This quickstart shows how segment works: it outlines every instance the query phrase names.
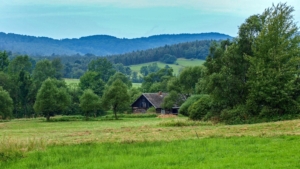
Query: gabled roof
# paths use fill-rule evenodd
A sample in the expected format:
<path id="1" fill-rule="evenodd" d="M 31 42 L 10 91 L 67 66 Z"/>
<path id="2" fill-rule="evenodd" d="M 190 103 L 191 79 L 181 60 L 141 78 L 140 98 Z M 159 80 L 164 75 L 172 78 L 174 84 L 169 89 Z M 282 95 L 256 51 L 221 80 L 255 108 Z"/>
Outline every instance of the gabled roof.
<path id="1" fill-rule="evenodd" d="M 161 104 L 163 103 L 164 97 L 168 95 L 168 93 L 160 93 L 162 94 L 156 93 L 144 93 L 143 96 L 145 96 L 146 99 L 156 108 L 161 108 Z"/>
<path id="2" fill-rule="evenodd" d="M 164 97 L 168 95 L 168 93 L 143 93 L 136 101 L 132 103 L 132 105 L 136 103 L 141 96 L 143 96 L 156 108 L 161 108 L 161 105 L 163 102 Z"/>

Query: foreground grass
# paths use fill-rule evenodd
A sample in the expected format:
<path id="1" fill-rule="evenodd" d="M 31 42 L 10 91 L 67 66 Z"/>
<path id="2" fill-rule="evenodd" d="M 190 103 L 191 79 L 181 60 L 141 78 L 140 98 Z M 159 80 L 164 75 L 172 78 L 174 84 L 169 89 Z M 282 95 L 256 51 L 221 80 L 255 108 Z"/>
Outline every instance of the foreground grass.
<path id="1" fill-rule="evenodd" d="M 124 116 L 122 120 L 114 120 L 86 121 L 46 122 L 42 119 L 29 119 L 15 120 L 0 123 L 0 160 L 0 168 L 73 168 L 108 168 L 153 168 L 273 168 L 299 168 L 300 159 L 298 154 L 300 137 L 300 120 L 283 121 L 279 122 L 244 125 L 235 125 L 231 126 L 206 122 L 192 122 L 183 117 L 169 118 L 155 118 L 151 116 L 139 117 Z"/>
<path id="2" fill-rule="evenodd" d="M 61 168 L 65 169 L 82 168 L 88 168 L 111 169 L 117 168 L 128 169 L 146 169 L 167 168 L 171 169 L 202 168 L 260 168 L 264 169 L 269 168 L 300 168 L 300 156 L 299 152 L 300 146 L 299 142 L 300 136 L 282 136 L 272 138 L 248 137 L 212 138 L 189 140 L 183 140 L 167 142 L 153 142 L 125 143 L 83 144 L 70 146 L 54 146 L 50 147 L 45 151 L 38 151 L 29 154 L 26 158 L 2 164 L 1 168 L 10 168 L 14 169 L 25 168 L 51 168 L 55 169 Z"/>

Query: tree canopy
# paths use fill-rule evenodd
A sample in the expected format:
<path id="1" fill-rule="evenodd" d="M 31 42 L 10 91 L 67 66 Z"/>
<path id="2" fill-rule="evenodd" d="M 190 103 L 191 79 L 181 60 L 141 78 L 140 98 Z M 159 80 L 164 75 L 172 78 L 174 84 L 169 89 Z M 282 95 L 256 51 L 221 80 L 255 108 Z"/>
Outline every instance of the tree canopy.
<path id="1" fill-rule="evenodd" d="M 99 58 L 94 60 L 93 60 L 89 63 L 88 68 L 89 71 L 91 71 L 99 73 L 101 79 L 105 82 L 107 82 L 109 79 L 116 71 L 113 66 L 112 63 L 105 58 Z"/>
<path id="2" fill-rule="evenodd" d="M 113 82 L 111 86 L 109 86 L 107 90 L 105 92 L 102 98 L 102 105 L 107 109 L 112 109 L 115 116 L 115 119 L 118 119 L 117 114 L 118 112 L 122 112 L 128 109 L 129 105 L 130 97 L 127 91 L 127 86 L 119 79 L 117 79 L 117 80 Z"/>
<path id="3" fill-rule="evenodd" d="M 8 92 L 4 90 L 3 89 L 0 85 L 0 118 L 2 119 L 6 119 L 12 117 L 13 103 L 13 101 L 10 96 Z"/>
<path id="4" fill-rule="evenodd" d="M 88 117 L 92 114 L 90 113 L 94 113 L 94 115 L 96 115 L 96 111 L 101 109 L 101 102 L 99 96 L 98 96 L 90 89 L 86 89 L 83 94 L 80 98 L 80 107 L 83 111 L 85 116 L 86 116 L 86 120 L 88 120 Z"/>
<path id="5" fill-rule="evenodd" d="M 38 91 L 36 98 L 36 100 L 34 105 L 34 109 L 36 113 L 42 113 L 46 118 L 48 122 L 50 120 L 50 116 L 54 116 L 56 114 L 60 113 L 68 107 L 70 103 L 70 97 L 66 91 L 63 87 L 58 87 L 58 85 L 57 80 L 48 78 L 48 79 L 43 82 L 41 87 Z"/>
<path id="6" fill-rule="evenodd" d="M 285 3 L 280 3 L 265 10 L 262 14 L 250 16 L 239 28 L 239 37 L 232 41 L 223 41 L 220 43 L 215 43 L 211 46 L 210 51 L 205 63 L 205 76 L 198 81 L 197 88 L 197 93 L 209 94 L 209 98 L 198 102 L 198 106 L 191 108 L 195 112 L 200 112 L 199 106 L 208 111 L 211 116 L 217 116 L 221 119 L 229 123 L 243 123 L 248 122 L 254 119 L 271 119 L 300 113 L 299 96 L 299 82 L 300 36 L 292 14 L 294 9 Z M 204 118 L 203 114 L 198 116 L 194 114 L 194 116 Z"/>

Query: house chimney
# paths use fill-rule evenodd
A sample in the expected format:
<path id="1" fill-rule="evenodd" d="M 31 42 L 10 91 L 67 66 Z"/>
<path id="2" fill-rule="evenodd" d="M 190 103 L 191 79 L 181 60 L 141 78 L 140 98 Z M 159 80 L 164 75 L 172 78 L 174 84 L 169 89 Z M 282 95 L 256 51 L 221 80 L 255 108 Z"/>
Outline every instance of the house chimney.
<path id="1" fill-rule="evenodd" d="M 158 96 L 162 96 L 162 92 L 160 90 L 158 94 L 160 95 Z"/>

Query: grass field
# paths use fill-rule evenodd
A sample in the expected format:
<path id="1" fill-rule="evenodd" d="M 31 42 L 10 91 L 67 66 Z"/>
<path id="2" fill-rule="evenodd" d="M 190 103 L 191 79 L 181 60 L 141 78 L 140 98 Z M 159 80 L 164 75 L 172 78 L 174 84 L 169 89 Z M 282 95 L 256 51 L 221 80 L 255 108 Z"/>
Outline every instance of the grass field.
<path id="1" fill-rule="evenodd" d="M 79 84 L 79 79 L 72 79 L 66 78 L 64 79 L 67 85 L 68 85 L 77 84 L 75 85 Z"/>
<path id="2" fill-rule="evenodd" d="M 176 64 L 167 64 L 160 62 L 151 62 L 142 64 L 134 65 L 129 66 L 133 72 L 134 71 L 139 72 L 141 67 L 144 66 L 146 66 L 152 63 L 157 63 L 158 67 L 163 68 L 167 65 L 168 65 L 173 68 L 174 74 L 179 74 L 180 70 L 184 68 L 184 67 L 191 66 L 197 66 L 201 65 L 206 61 L 197 59 L 190 60 L 192 59 L 186 59 L 180 58 L 178 59 L 177 59 L 176 63 L 178 63 L 178 65 Z"/>
<path id="3" fill-rule="evenodd" d="M 175 168 L 296 168 L 300 168 L 300 155 L 298 151 L 300 147 L 300 120 L 296 120 L 248 125 L 236 125 L 232 126 L 207 122 L 192 122 L 183 117 L 165 118 L 128 118 L 134 116 L 125 116 L 120 120 L 107 120 L 103 117 L 97 121 L 87 121 L 47 122 L 43 119 L 29 119 L 15 120 L 0 123 L 0 160 L 0 168 Z M 64 117 L 55 117 L 59 119 Z"/>
<path id="4" fill-rule="evenodd" d="M 132 83 L 132 87 L 138 88 L 141 87 L 142 83 Z"/>

